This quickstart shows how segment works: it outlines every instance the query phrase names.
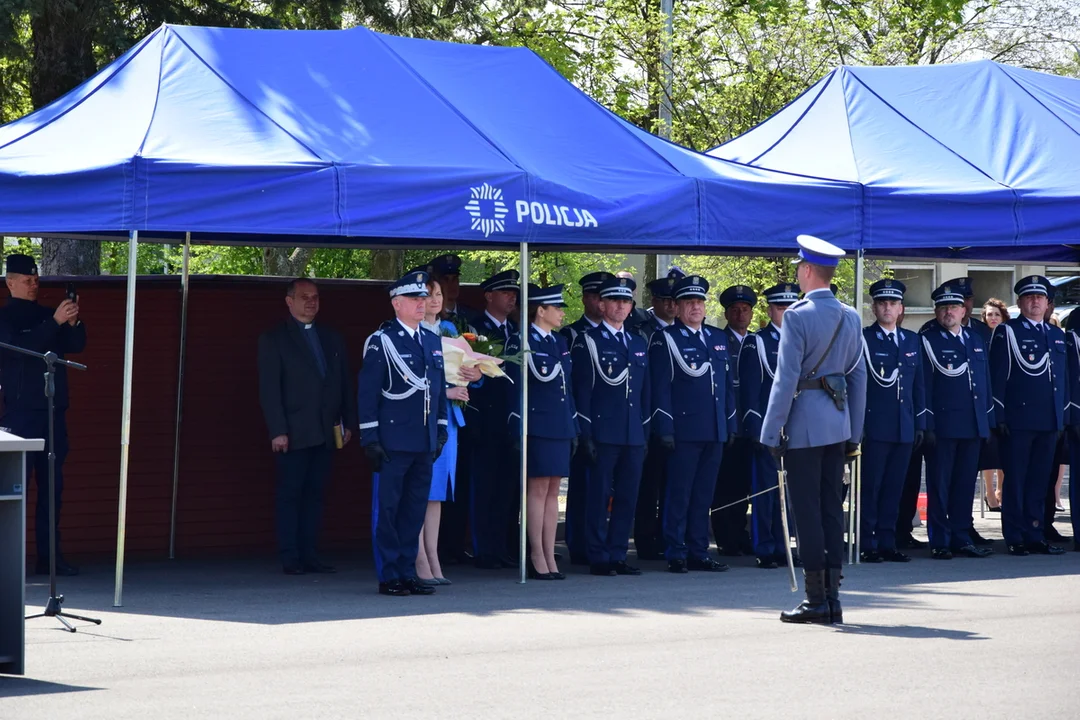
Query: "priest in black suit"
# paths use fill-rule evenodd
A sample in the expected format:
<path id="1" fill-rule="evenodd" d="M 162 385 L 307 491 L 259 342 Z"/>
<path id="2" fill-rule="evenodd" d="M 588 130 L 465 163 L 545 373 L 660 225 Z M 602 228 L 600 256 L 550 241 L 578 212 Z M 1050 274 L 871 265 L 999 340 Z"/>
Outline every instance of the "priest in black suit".
<path id="1" fill-rule="evenodd" d="M 343 338 L 338 332 L 314 322 L 320 306 L 317 284 L 308 279 L 296 279 L 288 284 L 285 298 L 290 317 L 260 336 L 258 348 L 260 402 L 268 428 L 272 451 L 277 455 L 278 475 L 276 507 L 276 533 L 284 572 L 291 575 L 334 572 L 334 568 L 320 562 L 316 548 L 323 512 L 324 492 L 335 448 L 348 442 L 357 423 L 356 395 L 351 388 L 348 363 Z"/>

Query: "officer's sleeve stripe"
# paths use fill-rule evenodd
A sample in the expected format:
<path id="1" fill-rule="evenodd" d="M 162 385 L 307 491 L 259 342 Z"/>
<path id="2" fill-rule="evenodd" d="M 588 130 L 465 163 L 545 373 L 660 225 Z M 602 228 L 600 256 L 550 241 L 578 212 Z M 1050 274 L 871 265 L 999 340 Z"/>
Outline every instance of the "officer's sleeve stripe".
<path id="1" fill-rule="evenodd" d="M 359 429 L 362 430 L 371 429 L 379 426 L 379 421 L 372 421 L 374 422 L 362 423 L 359 425 Z"/>

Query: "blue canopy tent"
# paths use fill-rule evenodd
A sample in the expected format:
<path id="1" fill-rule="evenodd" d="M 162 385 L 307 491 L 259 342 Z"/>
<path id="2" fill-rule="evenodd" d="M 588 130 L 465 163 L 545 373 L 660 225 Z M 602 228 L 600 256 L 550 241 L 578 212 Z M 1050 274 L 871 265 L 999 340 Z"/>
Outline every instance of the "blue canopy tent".
<path id="1" fill-rule="evenodd" d="M 871 254 L 1053 261 L 1080 259 L 1080 177 L 1069 158 L 1080 157 L 1080 80 L 1054 76 L 986 61 L 957 64 L 911 67 L 841 67 L 832 71 L 785 108 L 745 134 L 712 150 L 708 154 L 754 167 L 833 178 L 862 186 L 860 248 Z"/>
<path id="2" fill-rule="evenodd" d="M 860 192 L 857 184 L 742 166 L 675 146 L 628 124 L 584 95 L 529 50 L 452 44 L 381 35 L 362 28 L 344 31 L 274 31 L 162 26 L 77 89 L 31 115 L 0 128 L 0 234 L 102 238 L 129 237 L 129 268 L 134 268 L 138 240 L 210 242 L 331 246 L 519 246 L 523 276 L 528 277 L 528 243 L 558 249 L 611 247 L 740 252 L 784 249 L 798 232 L 817 232 L 850 249 L 857 249 Z M 135 276 L 129 273 L 128 290 L 115 605 L 121 605 L 134 333 Z"/>

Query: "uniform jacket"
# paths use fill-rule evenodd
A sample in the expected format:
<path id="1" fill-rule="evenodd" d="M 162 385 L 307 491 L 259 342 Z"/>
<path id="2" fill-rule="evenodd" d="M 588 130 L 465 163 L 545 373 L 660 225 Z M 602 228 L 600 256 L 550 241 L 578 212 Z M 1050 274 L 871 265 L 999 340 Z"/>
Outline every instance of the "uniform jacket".
<path id="1" fill-rule="evenodd" d="M 645 444 L 650 420 L 650 387 L 647 363 L 648 346 L 639 335 L 624 330 L 629 346 L 618 342 L 603 324 L 577 336 L 571 351 L 573 366 L 573 389 L 582 436 L 606 444 L 640 446 Z"/>
<path id="2" fill-rule="evenodd" d="M 570 324 L 560 329 L 559 333 L 566 339 L 569 346 L 572 347 L 578 335 L 587 330 L 594 327 L 588 319 L 584 315 Z"/>
<path id="3" fill-rule="evenodd" d="M 863 329 L 863 337 L 865 342 L 864 357 L 867 364 L 867 395 L 864 434 L 866 439 L 884 442 L 913 443 L 915 430 L 925 430 L 928 417 L 923 369 L 923 352 L 919 334 L 897 327 L 894 332 L 898 342 L 888 339 L 886 331 L 875 322 Z"/>
<path id="4" fill-rule="evenodd" d="M 989 366 L 986 349 L 979 335 L 967 328 L 962 328 L 963 343 L 935 321 L 919 333 L 923 348 L 923 366 L 927 412 L 926 429 L 934 431 L 939 437 L 965 439 L 989 437 L 989 429 L 995 426 L 995 413 L 990 388 Z M 960 369 L 964 363 L 968 363 L 968 372 L 950 378 L 949 373 Z"/>
<path id="5" fill-rule="evenodd" d="M 752 335 L 749 333 L 741 340 L 728 326 L 722 329 L 727 341 L 726 345 L 731 363 L 731 373 L 735 394 L 736 403 L 737 433 L 740 437 L 746 437 L 746 433 L 743 427 L 743 415 L 745 411 L 742 407 L 740 395 L 740 368 L 739 364 L 742 344 Z"/>
<path id="6" fill-rule="evenodd" d="M 990 363 L 991 383 L 998 421 L 1007 424 L 1010 429 L 1037 431 L 1058 431 L 1063 430 L 1065 411 L 1070 402 L 1066 378 L 1066 352 L 1065 333 L 1059 328 L 1043 322 L 1046 332 L 1045 339 L 1031 322 L 1021 316 L 1006 321 L 995 328 L 990 347 Z M 1049 380 L 1047 374 L 1045 363 L 1049 363 Z M 1015 340 L 1015 348 L 1010 339 L 1010 334 Z"/>
<path id="7" fill-rule="evenodd" d="M 693 336 L 693 331 L 677 319 L 673 324 L 653 334 L 649 347 L 649 366 L 653 410 L 650 431 L 657 436 L 673 436 L 679 442 L 725 442 L 737 429 L 735 393 L 727 347 L 727 336 L 717 328 L 703 325 L 700 333 L 705 342 Z"/>
<path id="8" fill-rule="evenodd" d="M 86 344 L 86 327 L 80 320 L 74 327 L 65 323 L 59 326 L 53 318 L 55 310 L 30 301 L 11 298 L 0 311 L 0 341 L 42 353 L 53 351 L 62 359 L 65 355 L 83 352 Z M 4 393 L 5 412 L 20 410 L 47 410 L 43 379 L 45 364 L 40 359 L 6 350 L 0 350 L 0 384 Z M 55 368 L 54 409 L 65 410 L 69 403 L 67 369 L 58 363 Z"/>
<path id="9" fill-rule="evenodd" d="M 509 423 L 511 436 L 520 435 L 521 409 L 520 376 L 526 366 L 530 374 L 528 386 L 529 396 L 528 436 L 563 440 L 576 438 L 579 433 L 572 381 L 572 366 L 569 347 L 564 337 L 553 332 L 545 338 L 531 325 L 529 343 L 531 352 L 521 364 L 505 363 L 505 371 L 513 382 L 508 389 Z M 512 355 L 521 351 L 520 334 L 514 334 L 507 346 L 507 353 Z"/>
<path id="10" fill-rule="evenodd" d="M 761 431 L 761 442 L 768 446 L 778 446 L 782 428 L 789 439 L 788 446 L 793 449 L 824 446 L 862 437 L 866 396 L 866 369 L 862 354 L 861 320 L 854 309 L 840 303 L 827 288 L 812 291 L 785 312 L 775 377 Z M 815 377 L 834 374 L 847 376 L 848 398 L 844 410 L 840 411 L 824 390 L 805 390 L 795 396 L 799 380 L 810 373 L 824 353 L 839 323 L 842 329 Z"/>
<path id="11" fill-rule="evenodd" d="M 742 431 L 744 436 L 753 441 L 758 441 L 760 437 L 762 422 L 767 407 L 777 363 L 781 332 L 770 323 L 768 326 L 748 335 L 744 341 L 739 356 L 738 366 L 739 376 L 738 389 Z"/>
<path id="12" fill-rule="evenodd" d="M 359 425 L 363 447 L 378 442 L 388 451 L 419 452 L 435 452 L 438 425 L 448 425 L 441 341 L 438 336 L 423 327 L 419 328 L 420 342 L 410 337 L 396 319 L 385 323 L 365 341 L 363 365 L 359 375 L 358 390 Z M 426 378 L 428 393 L 421 388 Z"/>
<path id="13" fill-rule="evenodd" d="M 290 317 L 259 336 L 258 346 L 259 397 L 270 438 L 287 434 L 290 449 L 301 449 L 326 444 L 333 448 L 334 438 L 333 427 L 343 421 L 349 430 L 357 427 L 357 409 L 349 375 L 348 361 L 342 336 L 334 330 L 315 323 L 313 327 L 321 346 L 326 363 L 326 375 L 320 375 L 316 358 L 299 323 Z"/>
<path id="14" fill-rule="evenodd" d="M 657 319 L 650 309 L 648 312 L 648 319 L 638 327 L 638 332 L 647 342 L 650 341 L 654 334 L 667 326 L 661 325 L 661 321 Z"/>
<path id="15" fill-rule="evenodd" d="M 1065 331 L 1066 345 L 1068 393 L 1069 402 L 1064 418 L 1066 425 L 1080 425 L 1080 337 L 1075 330 Z"/>
<path id="16" fill-rule="evenodd" d="M 507 378 L 489 378 L 485 377 L 480 385 L 470 388 L 470 401 L 466 408 L 466 420 L 478 437 L 506 439 L 508 433 L 507 419 L 510 412 L 508 401 L 513 386 Z M 512 318 L 507 319 L 504 331 L 497 328 L 487 314 L 481 312 L 474 323 L 477 333 L 493 340 L 506 341 L 517 332 L 517 327 Z M 504 355 L 507 349 L 504 343 Z"/>

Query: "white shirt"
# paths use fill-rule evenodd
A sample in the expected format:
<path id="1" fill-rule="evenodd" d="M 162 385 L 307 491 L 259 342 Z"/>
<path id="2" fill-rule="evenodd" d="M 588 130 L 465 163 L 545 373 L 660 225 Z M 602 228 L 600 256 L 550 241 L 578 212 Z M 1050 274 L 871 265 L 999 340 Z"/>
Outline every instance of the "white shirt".
<path id="1" fill-rule="evenodd" d="M 503 330 L 504 325 L 506 325 L 506 321 L 500 322 L 495 318 L 485 309 L 484 313 L 495 326 L 498 329 Z"/>
<path id="2" fill-rule="evenodd" d="M 899 346 L 899 328 L 894 327 L 894 328 L 890 330 L 885 328 L 879 324 L 879 329 L 885 333 L 887 338 L 890 333 L 892 335 L 892 339 L 895 345 Z"/>
<path id="3" fill-rule="evenodd" d="M 770 325 L 777 333 L 781 332 L 781 327 L 770 321 Z"/>
<path id="4" fill-rule="evenodd" d="M 605 321 L 600 324 L 617 338 L 622 337 L 624 346 L 628 347 L 628 340 L 625 326 L 621 329 L 617 330 Z M 621 333 L 621 335 L 617 335 L 617 333 Z"/>
<path id="5" fill-rule="evenodd" d="M 547 339 L 551 334 L 549 331 L 545 331 L 534 323 L 531 324 L 532 329 L 536 331 L 543 339 Z"/>
<path id="6" fill-rule="evenodd" d="M 397 320 L 401 326 L 408 334 L 413 340 L 419 342 L 419 328 L 415 329 L 411 328 L 403 322 L 398 318 Z"/>
<path id="7" fill-rule="evenodd" d="M 956 337 L 960 340 L 962 344 L 966 346 L 966 343 L 964 342 L 963 331 L 962 333 L 963 328 L 959 327 L 956 332 L 952 333 L 954 337 Z"/>

